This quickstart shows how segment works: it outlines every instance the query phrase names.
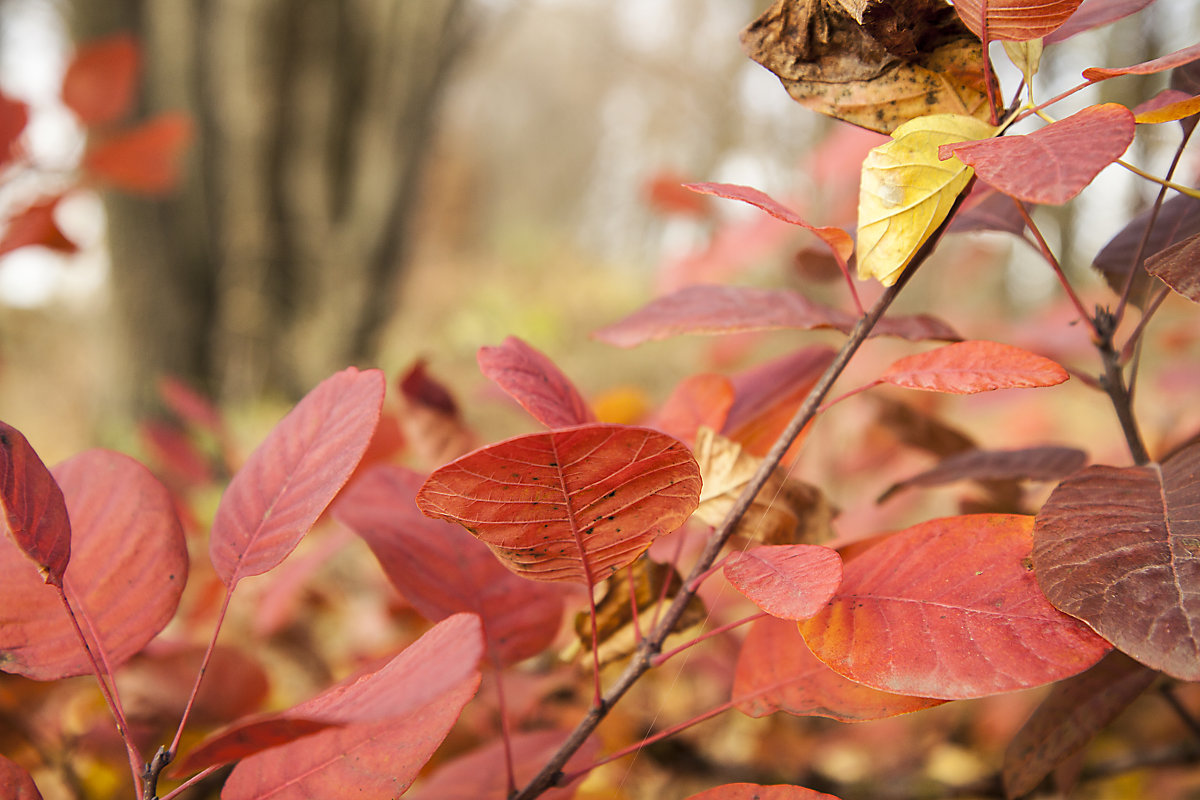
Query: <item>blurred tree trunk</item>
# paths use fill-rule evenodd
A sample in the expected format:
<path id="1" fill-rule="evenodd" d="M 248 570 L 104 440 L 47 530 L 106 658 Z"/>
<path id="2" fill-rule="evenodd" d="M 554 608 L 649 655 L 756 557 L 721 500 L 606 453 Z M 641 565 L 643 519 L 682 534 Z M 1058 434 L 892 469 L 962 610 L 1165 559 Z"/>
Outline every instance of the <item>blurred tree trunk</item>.
<path id="1" fill-rule="evenodd" d="M 77 0 L 73 6 L 75 34 L 81 39 L 129 29 L 141 39 L 144 50 L 144 112 L 181 108 L 192 114 L 196 131 L 185 185 L 168 198 L 153 201 L 111 194 L 106 198 L 115 308 L 123 322 L 133 408 L 146 408 L 158 374 L 180 375 L 225 400 L 245 399 L 266 391 L 296 396 L 342 365 L 371 361 L 398 294 L 411 243 L 434 117 L 451 65 L 463 51 L 468 35 L 463 0 Z"/>

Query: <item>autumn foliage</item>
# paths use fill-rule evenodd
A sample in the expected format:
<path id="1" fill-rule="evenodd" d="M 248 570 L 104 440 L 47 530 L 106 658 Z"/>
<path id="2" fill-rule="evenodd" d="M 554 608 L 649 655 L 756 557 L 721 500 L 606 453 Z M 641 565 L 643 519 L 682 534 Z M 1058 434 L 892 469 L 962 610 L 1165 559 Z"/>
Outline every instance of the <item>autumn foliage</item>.
<path id="1" fill-rule="evenodd" d="M 1146 178 L 1162 186 L 1154 205 L 1116 234 L 1094 263 L 1113 290 L 1107 304 L 1088 311 L 1032 215 L 1033 206 L 1068 203 L 1124 155 L 1142 127 L 1179 122 L 1179 153 L 1188 146 L 1200 100 L 1179 90 L 1134 109 L 1102 102 L 1060 119 L 1037 95 L 1041 47 L 1140 11 L 1147 0 L 995 0 L 991 2 L 779 0 L 743 33 L 744 46 L 806 107 L 888 135 L 862 162 L 856 230 L 815 223 L 757 189 L 715 182 L 653 187 L 652 198 L 672 213 L 707 216 L 713 197 L 748 204 L 812 237 L 841 275 L 848 295 L 834 304 L 788 289 L 694 284 L 667 292 L 594 333 L 595 340 L 626 349 L 678 336 L 817 331 L 840 346 L 811 341 L 744 370 L 683 375 L 671 395 L 636 424 L 602 421 L 581 389 L 545 354 L 515 336 L 478 351 L 480 371 L 529 415 L 531 432 L 482 446 L 451 391 L 419 363 L 389 386 L 380 370 L 348 368 L 321 382 L 242 460 L 219 411 L 174 381 L 160 387 L 174 420 L 142 429 L 159 475 L 116 451 L 89 450 L 48 469 L 19 431 L 0 423 L 0 492 L 8 533 L 0 542 L 0 669 L 34 683 L 93 675 L 119 732 L 105 754 L 129 761 L 128 792 L 144 800 L 196 791 L 228 799 L 400 796 L 524 800 L 627 791 L 614 783 L 581 789 L 599 767 L 721 712 L 761 718 L 779 714 L 864 723 L 1029 688 L 1049 686 L 995 773 L 966 788 L 969 796 L 1018 798 L 1051 783 L 1066 793 L 1080 780 L 1080 753 L 1116 717 L 1156 684 L 1188 726 L 1198 725 L 1173 692 L 1200 677 L 1200 434 L 1178 429 L 1173 447 L 1154 452 L 1142 437 L 1132 393 L 1153 318 L 1170 293 L 1199 302 L 1200 194 L 1174 173 Z M 413 634 L 406 645 L 288 708 L 265 710 L 265 680 L 251 655 L 216 640 L 245 580 L 279 569 L 284 595 L 351 535 L 361 538 L 404 601 Z M 1090 364 L 1001 326 L 985 339 L 960 336 L 947 309 L 893 316 L 887 310 L 915 274 L 955 227 L 1015 233 L 1037 249 L 1090 342 Z M 128 38 L 83 47 L 64 80 L 63 100 L 97 134 L 80 166 L 85 179 L 136 192 L 169 188 L 188 125 L 174 116 L 120 128 L 132 102 L 138 52 Z M 1113 408 L 1115 424 L 1076 447 L 1050 441 L 996 450 L 944 420 L 921 398 L 1012 391 L 1047 394 L 1070 379 Z M 596 732 L 647 676 L 718 636 L 728 643 L 725 701 L 674 727 L 603 736 Z M 887 472 L 891 488 L 839 511 L 828 498 L 832 487 L 801 480 L 796 466 L 836 407 L 865 392 L 879 398 L 874 426 L 891 434 L 892 448 L 860 455 L 859 470 Z M 41 798 L 32 778 L 61 760 L 32 728 L 27 741 L 0 759 L 0 795 Z M 691 800 L 801 800 L 861 796 L 851 783 L 821 787 L 728 781 L 691 795 Z M 962 480 L 978 485 L 957 514 L 908 522 L 884 504 Z M 1073 92 L 1123 76 L 1173 72 L 1193 88 L 1199 44 L 1139 65 L 1086 68 Z M 129 700 L 123 669 L 181 673 L 165 726 Z M 55 196 L 10 219 L 5 243 L 66 246 L 51 222 Z M 857 385 L 839 385 L 863 344 L 886 337 L 902 350 Z M 20 159 L 25 109 L 0 97 L 0 135 L 10 167 Z M 988 57 L 997 41 L 1027 79 L 1020 88 L 999 86 Z M 935 463 L 905 475 L 887 466 L 904 451 L 921 451 Z M 1129 451 L 1121 464 L 1090 463 L 1102 437 Z M 288 558 L 314 526 L 329 538 L 303 562 Z M 210 630 L 208 647 L 184 646 L 178 631 Z M 197 490 L 222 488 L 208 524 Z M 189 577 L 204 600 L 180 606 Z M 1031 133 L 1008 135 L 1015 122 L 1041 119 Z M 1053 485 L 1040 497 L 1022 491 L 1030 481 Z M 859 280 L 873 280 L 871 304 L 859 297 Z"/>

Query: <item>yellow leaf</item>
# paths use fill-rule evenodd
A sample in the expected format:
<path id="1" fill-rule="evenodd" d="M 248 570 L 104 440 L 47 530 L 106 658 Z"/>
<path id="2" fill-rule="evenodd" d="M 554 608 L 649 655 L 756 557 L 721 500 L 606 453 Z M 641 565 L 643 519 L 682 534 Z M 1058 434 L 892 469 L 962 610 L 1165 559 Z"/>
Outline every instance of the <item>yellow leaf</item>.
<path id="1" fill-rule="evenodd" d="M 1141 124 L 1155 124 L 1178 120 L 1200 113 L 1200 96 L 1194 96 L 1151 110 L 1140 113 L 1135 116 L 1135 122 Z"/>
<path id="2" fill-rule="evenodd" d="M 735 531 L 737 537 L 763 544 L 819 543 L 832 538 L 831 522 L 838 512 L 817 488 L 798 480 L 787 477 L 784 471 L 777 469 L 762 488 Z M 701 470 L 703 485 L 699 506 L 693 515 L 711 525 L 719 525 L 746 485 L 763 460 L 746 452 L 740 444 L 702 426 L 697 433 L 694 453 Z"/>
<path id="3" fill-rule="evenodd" d="M 1005 40 L 1001 43 L 1006 53 L 1015 66 L 1021 71 L 1027 86 L 1031 86 L 1035 75 L 1039 71 L 1041 58 L 1043 50 L 1043 39 L 1033 39 L 1024 41 L 1011 41 Z"/>
<path id="4" fill-rule="evenodd" d="M 974 171 L 955 158 L 939 161 L 938 150 L 940 145 L 992 137 L 996 128 L 973 117 L 947 114 L 920 116 L 901 125 L 892 132 L 893 140 L 871 150 L 863 164 L 858 211 L 858 275 L 860 279 L 875 277 L 886 286 L 892 285 L 919 249 L 947 216 L 957 197 L 967 185 Z"/>

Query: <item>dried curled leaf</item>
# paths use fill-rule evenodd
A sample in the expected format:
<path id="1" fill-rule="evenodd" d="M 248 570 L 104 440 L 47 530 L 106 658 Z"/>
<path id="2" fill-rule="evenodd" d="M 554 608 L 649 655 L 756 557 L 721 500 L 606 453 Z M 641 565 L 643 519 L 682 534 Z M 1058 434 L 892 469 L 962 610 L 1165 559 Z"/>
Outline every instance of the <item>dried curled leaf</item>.
<path id="1" fill-rule="evenodd" d="M 860 279 L 875 277 L 884 285 L 892 285 L 916 253 L 948 215 L 957 197 L 967 186 L 974 172 L 955 158 L 939 161 L 938 149 L 941 145 L 991 137 L 996 128 L 973 117 L 949 114 L 939 114 L 916 118 L 898 127 L 892 134 L 893 140 L 871 150 L 863 164 L 858 211 L 858 275 Z"/>
<path id="2" fill-rule="evenodd" d="M 871 0 L 778 0 L 742 33 L 742 45 L 750 57 L 778 76 L 793 99 L 810 109 L 878 132 L 889 133 L 904 122 L 923 115 L 942 113 L 968 114 L 984 121 L 990 118 L 983 73 L 981 44 L 943 0 L 915 0 L 902 4 Z"/>

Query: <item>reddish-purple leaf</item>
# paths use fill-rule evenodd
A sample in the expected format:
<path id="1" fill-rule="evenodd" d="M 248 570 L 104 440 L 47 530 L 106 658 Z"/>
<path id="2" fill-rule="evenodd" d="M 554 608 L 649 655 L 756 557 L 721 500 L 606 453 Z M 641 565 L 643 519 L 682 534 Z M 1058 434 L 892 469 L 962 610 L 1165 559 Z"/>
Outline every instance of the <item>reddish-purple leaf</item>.
<path id="1" fill-rule="evenodd" d="M 1070 18 L 1056 30 L 1045 37 L 1044 44 L 1048 45 L 1066 40 L 1080 33 L 1110 24 L 1138 12 L 1152 4 L 1156 0 L 1084 0 Z"/>
<path id="2" fill-rule="evenodd" d="M 503 667 L 540 653 L 553 641 L 559 630 L 563 609 L 562 586 L 530 581 L 511 573 L 485 545 L 457 525 L 424 517 L 415 506 L 415 496 L 425 477 L 402 466 L 379 465 L 364 474 L 340 496 L 333 508 L 334 516 L 364 538 L 393 584 L 423 616 L 435 622 L 457 612 L 473 612 L 480 617 L 490 658 Z"/>
<path id="3" fill-rule="evenodd" d="M 829 668 L 812 654 L 795 624 L 772 618 L 764 618 L 753 623 L 741 649 L 736 667 L 732 692 L 733 702 L 740 711 L 752 717 L 762 717 L 779 711 L 800 716 L 820 716 L 847 722 L 881 719 L 920 710 L 942 704 L 942 700 L 898 695 L 880 691 L 851 681 Z"/>
<path id="4" fill-rule="evenodd" d="M 1028 480 L 1044 481 L 1059 480 L 1083 468 L 1087 461 L 1087 454 L 1081 450 L 1065 447 L 1044 446 L 1014 450 L 971 450 L 949 456 L 932 468 L 895 484 L 881 496 L 880 502 L 900 490 L 914 486 L 938 486 L 962 480 L 995 481 Z"/>
<path id="5" fill-rule="evenodd" d="M 62 582 L 83 627 L 99 636 L 109 664 L 114 669 L 144 647 L 173 617 L 186 581 L 188 563 L 186 543 L 168 491 L 143 467 L 126 456 L 105 450 L 89 450 L 55 467 L 53 476 L 61 488 L 72 525 L 72 556 Z M 43 585 L 36 568 L 5 539 L 0 545 L 0 665 L 0 669 L 42 681 L 89 673 L 91 666 L 54 588 Z"/>
<path id="6" fill-rule="evenodd" d="M 713 195 L 728 199 L 738 200 L 755 206 L 776 218 L 788 223 L 802 227 L 813 232 L 828 246 L 840 264 L 844 266 L 853 252 L 854 242 L 851 236 L 843 229 L 831 226 L 813 226 L 802 219 L 798 214 L 759 190 L 750 187 L 732 184 L 714 183 L 697 183 L 685 185 L 691 190 L 702 194 Z"/>
<path id="7" fill-rule="evenodd" d="M 549 358 L 520 339 L 510 336 L 500 347 L 481 347 L 476 355 L 481 371 L 510 395 L 538 421 L 551 428 L 559 428 L 596 422 L 595 417 L 586 401 L 572 383 Z"/>
<path id="8" fill-rule="evenodd" d="M 721 434 L 740 442 L 749 454 L 759 457 L 765 456 L 794 414 L 796 409 L 837 354 L 832 349 L 824 346 L 814 346 L 798 350 L 744 371 L 733 378 L 735 400 L 729 410 Z"/>
<path id="9" fill-rule="evenodd" d="M 695 459 L 679 441 L 650 429 L 606 424 L 595 424 L 512 438 L 467 454 L 434 472 L 417 495 L 417 505 L 424 514 L 458 523 L 487 544 L 510 569 L 531 579 L 550 581 L 581 581 L 590 585 L 636 559 L 660 535 L 676 530 L 697 507 L 701 480 Z"/>
<path id="10" fill-rule="evenodd" d="M 719 334 L 754 330 L 797 329 L 806 330 L 831 328 L 848 333 L 858 320 L 854 315 L 813 301 L 794 291 L 718 285 L 696 285 L 684 288 L 655 300 L 622 320 L 595 331 L 592 337 L 615 346 L 630 348 L 648 342 L 688 334 Z M 935 318 L 920 315 L 915 317 L 885 318 L 872 333 L 914 340 L 934 339 L 955 341 L 960 338 L 952 328 Z"/>
<path id="11" fill-rule="evenodd" d="M 1119 76 L 1133 74 L 1141 75 L 1154 74 L 1188 64 L 1200 58 L 1200 42 L 1153 60 L 1122 68 L 1088 68 L 1083 71 L 1083 77 L 1094 82 L 1100 81 Z"/>
<path id="12" fill-rule="evenodd" d="M 1007 195 L 1030 203 L 1047 204 L 1062 204 L 1073 198 L 1089 184 L 1102 169 L 1120 158 L 1133 140 L 1136 127 L 1133 112 L 1120 104 L 1109 103 L 1090 107 L 1027 135 L 1014 135 L 957 144 L 942 145 L 938 152 L 941 157 L 954 156 L 974 169 L 980 179 Z"/>
<path id="13" fill-rule="evenodd" d="M 1007 796 L 1013 798 L 1025 796 L 1064 761 L 1083 748 L 1087 743 L 1145 691 L 1158 675 L 1118 651 L 1113 651 L 1086 672 L 1056 684 L 1009 744 L 1004 760 L 1003 779 Z"/>
<path id="14" fill-rule="evenodd" d="M 1192 590 L 1200 581 L 1200 445 L 1191 445 L 1161 464 L 1124 468 L 1093 466 L 1059 484 L 1038 515 L 1033 558 L 1038 580 L 1047 597 L 1058 608 L 1081 619 L 1124 652 L 1144 664 L 1183 680 L 1200 680 L 1200 594 Z"/>
<path id="15" fill-rule="evenodd" d="M 33 781 L 29 773 L 22 767 L 0 754 L 0 796 L 8 800 L 42 800 L 42 796 Z"/>
<path id="16" fill-rule="evenodd" d="M 846 562 L 842 586 L 829 605 L 816 616 L 799 624 L 801 633 L 816 656 L 846 677 L 884 691 L 948 699 L 965 699 L 1031 687 L 1073 676 L 1097 662 L 1111 646 L 1081 623 L 1052 607 L 1040 590 L 1028 565 L 1034 518 L 1014 515 L 978 515 L 932 520 L 894 534 Z"/>
<path id="17" fill-rule="evenodd" d="M 998 231 L 1021 236 L 1025 228 L 1025 222 L 1012 198 L 979 181 L 952 219 L 948 231 L 959 233 L 978 231 Z"/>
<path id="18" fill-rule="evenodd" d="M 391 800 L 403 794 L 445 738 L 478 687 L 480 676 L 476 673 L 429 704 L 399 716 L 333 727 L 242 759 L 225 783 L 221 793 L 222 800 L 307 800 L 342 797 L 351 786 L 354 796 L 363 800 Z"/>
<path id="19" fill-rule="evenodd" d="M 211 529 L 210 556 L 218 574 L 230 590 L 243 578 L 269 571 L 291 552 L 349 478 L 366 449 L 379 418 L 385 386 L 381 371 L 349 368 L 327 379 L 310 392 L 274 429 L 233 478 L 222 498 Z"/>
<path id="20" fill-rule="evenodd" d="M 3 508 L 5 525 L 17 547 L 36 564 L 46 583 L 59 587 L 71 556 L 71 527 L 62 491 L 43 462 L 20 431 L 0 421 L 0 504 Z"/>
<path id="21" fill-rule="evenodd" d="M 414 800 L 505 800 L 508 796 L 505 742 L 496 740 L 449 762 L 437 769 L 412 796 Z M 568 731 L 547 730 L 515 734 L 511 739 L 511 751 L 516 782 L 519 787 L 533 778 L 569 735 Z M 592 736 L 573 754 L 564 767 L 565 772 L 582 769 L 593 762 L 599 751 L 599 742 Z M 576 795 L 578 785 L 554 787 L 539 795 L 539 800 L 569 800 Z"/>
<path id="22" fill-rule="evenodd" d="M 1141 243 L 1154 208 L 1149 208 L 1137 215 L 1100 250 L 1093 262 L 1093 267 L 1102 273 L 1113 291 L 1120 291 L 1131 268 L 1137 268 L 1131 298 L 1139 306 L 1145 298 L 1151 284 L 1157 286 L 1158 282 L 1148 278 L 1143 268 L 1147 258 L 1200 232 L 1200 200 L 1181 194 L 1166 200 L 1154 218 L 1154 225 L 1143 251 Z"/>
<path id="23" fill-rule="evenodd" d="M 246 719 L 214 735 L 195 748 L 177 770 L 193 771 L 247 757 L 334 726 L 359 726 L 420 717 L 423 712 L 449 698 L 466 702 L 474 693 L 479 677 L 477 666 L 483 647 L 479 620 L 472 614 L 458 614 L 445 619 L 379 669 L 347 680 L 288 710 Z M 465 687 L 471 688 L 464 698 L 458 696 Z"/>
<path id="24" fill-rule="evenodd" d="M 1081 0 L 957 0 L 953 6 L 966 26 L 977 36 L 988 41 L 1023 41 L 1045 37 L 1065 23 L 1079 7 Z"/>
<path id="25" fill-rule="evenodd" d="M 1192 301 L 1200 303 L 1200 234 L 1196 234 L 1146 259 L 1145 266 L 1148 273 L 1161 279 L 1175 291 Z"/>
<path id="26" fill-rule="evenodd" d="M 782 619 L 799 620 L 813 616 L 830 600 L 840 584 L 842 576 L 842 560 L 836 551 L 819 545 L 793 544 L 789 545 L 765 545 L 732 554 L 723 567 L 724 575 L 736 589 L 769 614 Z"/>
<path id="27" fill-rule="evenodd" d="M 64 105 L 76 114 L 80 121 L 86 126 L 103 124 L 115 121 L 126 114 L 132 107 L 136 92 L 139 55 L 137 44 L 131 35 L 124 33 L 82 44 L 74 55 L 64 75 L 61 94 Z"/>
<path id="28" fill-rule="evenodd" d="M 1045 387 L 1062 383 L 1068 379 L 1068 373 L 1055 362 L 1011 345 L 987 341 L 976 340 L 952 344 L 903 358 L 893 363 L 881 376 L 880 381 L 907 388 L 958 394 L 968 394 L 1001 389 Z"/>
<path id="29" fill-rule="evenodd" d="M 836 796 L 793 785 L 777 785 L 767 786 L 745 783 L 720 785 L 691 796 L 685 800 L 840 800 Z"/>

